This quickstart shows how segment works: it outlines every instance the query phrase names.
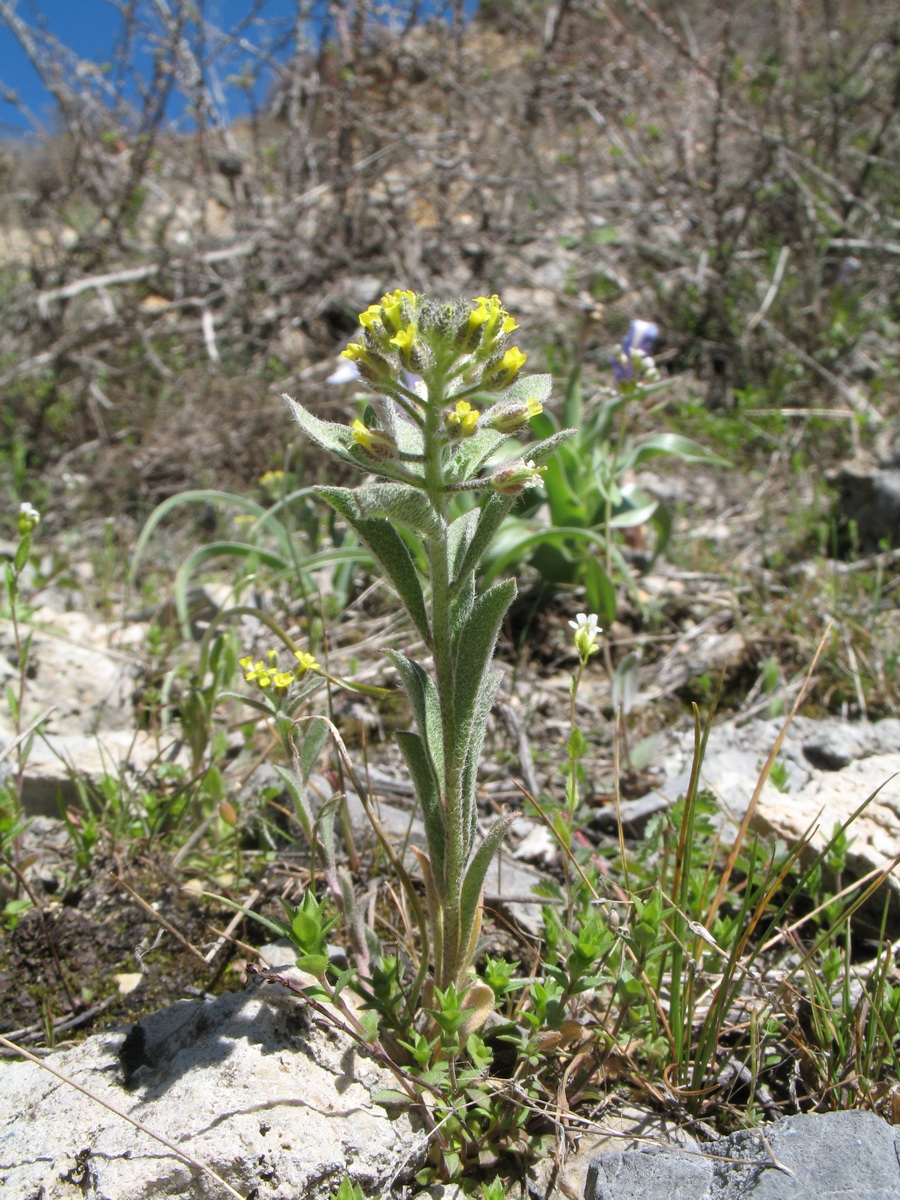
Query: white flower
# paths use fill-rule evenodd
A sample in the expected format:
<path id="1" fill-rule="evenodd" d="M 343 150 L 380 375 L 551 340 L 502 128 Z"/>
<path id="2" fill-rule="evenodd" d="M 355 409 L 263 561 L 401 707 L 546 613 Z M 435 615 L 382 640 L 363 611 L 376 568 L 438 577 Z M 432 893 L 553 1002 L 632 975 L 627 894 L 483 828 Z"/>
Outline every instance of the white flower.
<path id="1" fill-rule="evenodd" d="M 28 502 L 22 502 L 19 506 L 17 523 L 20 536 L 24 537 L 35 529 L 41 520 L 41 513 Z"/>
<path id="2" fill-rule="evenodd" d="M 575 631 L 573 639 L 576 650 L 583 663 L 594 653 L 599 649 L 598 642 L 599 636 L 602 631 L 597 614 L 590 614 L 578 613 L 574 621 L 570 620 L 568 624 Z"/>

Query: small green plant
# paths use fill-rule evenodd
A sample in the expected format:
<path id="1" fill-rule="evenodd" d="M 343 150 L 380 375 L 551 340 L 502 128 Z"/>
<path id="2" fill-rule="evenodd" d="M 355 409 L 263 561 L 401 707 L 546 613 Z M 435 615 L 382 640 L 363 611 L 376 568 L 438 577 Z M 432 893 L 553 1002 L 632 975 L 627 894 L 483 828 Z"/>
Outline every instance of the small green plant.
<path id="1" fill-rule="evenodd" d="M 361 338 L 344 351 L 377 398 L 350 427 L 320 420 L 294 401 L 288 399 L 301 430 L 322 448 L 380 479 L 354 488 L 317 488 L 367 548 L 406 609 L 433 662 L 433 674 L 403 653 L 390 653 L 412 707 L 417 730 L 397 736 L 424 815 L 429 852 L 420 854 L 428 918 L 420 961 L 408 1000 L 415 1013 L 430 967 L 435 988 L 447 996 L 456 987 L 463 996 L 471 983 L 468 972 L 478 941 L 482 884 L 510 817 L 499 819 L 479 843 L 475 794 L 476 771 L 498 677 L 490 665 L 500 625 L 517 589 L 509 580 L 476 595 L 475 573 L 501 522 L 522 492 L 540 483 L 545 461 L 571 434 L 560 430 L 529 448 L 529 459 L 515 457 L 483 470 L 503 442 L 524 429 L 550 394 L 550 377 L 519 377 L 526 355 L 506 343 L 516 324 L 495 296 L 457 305 L 440 305 L 399 289 L 361 314 Z M 463 493 L 482 497 L 481 506 L 452 518 L 452 500 Z"/>
<path id="2" fill-rule="evenodd" d="M 651 458 L 662 455 L 674 456 L 682 462 L 727 465 L 724 460 L 687 438 L 671 433 L 652 434 L 634 441 L 628 434 L 629 415 L 644 399 L 664 387 L 650 353 L 658 332 L 652 323 L 635 320 L 612 361 L 617 386 L 587 413 L 583 402 L 580 366 L 570 373 L 560 423 L 578 430 L 547 465 L 539 488 L 518 504 L 516 514 L 506 521 L 487 557 L 485 572 L 486 581 L 522 562 L 530 562 L 548 585 L 575 584 L 585 587 L 588 606 L 610 624 L 616 617 L 615 579 L 624 580 L 634 594 L 638 593 L 632 570 L 617 538 L 619 532 L 646 524 L 656 533 L 655 556 L 664 549 L 672 526 L 669 512 L 635 483 L 632 474 Z M 538 436 L 552 438 L 560 427 L 552 415 L 543 411 L 530 422 Z M 542 519 L 545 505 L 550 522 Z"/>
<path id="3" fill-rule="evenodd" d="M 345 1177 L 336 1191 L 332 1193 L 331 1200 L 365 1200 L 364 1194 L 360 1186 L 354 1183 Z"/>
<path id="4" fill-rule="evenodd" d="M 260 478 L 261 500 L 210 489 L 191 490 L 174 495 L 157 506 L 146 521 L 132 555 L 130 578 L 133 582 L 151 538 L 162 521 L 178 507 L 220 505 L 234 512 L 235 537 L 206 543 L 193 551 L 180 563 L 173 582 L 173 596 L 180 625 L 186 633 L 189 625 L 189 588 L 197 572 L 215 562 L 230 560 L 234 567 L 230 578 L 237 597 L 253 582 L 259 587 L 262 570 L 265 586 L 273 592 L 286 584 L 292 605 L 298 596 L 308 603 L 313 614 L 318 591 L 313 573 L 324 568 L 331 568 L 330 602 L 336 612 L 346 605 L 354 569 L 371 558 L 352 535 L 342 535 L 331 525 L 332 545 L 320 546 L 325 531 L 314 502 L 315 488 L 293 486 L 294 481 L 283 471 L 269 471 Z"/>
<path id="5" fill-rule="evenodd" d="M 40 522 L 40 514 L 30 503 L 22 502 L 19 507 L 17 518 L 18 540 L 12 558 L 4 565 L 4 592 L 7 612 L 11 623 L 16 661 L 15 676 L 5 687 L 5 698 L 12 721 L 12 740 L 0 759 L 11 752 L 14 766 L 10 778 L 0 786 L 0 845 L 5 859 L 14 863 L 19 857 L 19 840 L 25 826 L 21 801 L 23 778 L 33 739 L 40 721 L 27 723 L 23 711 L 32 635 L 23 628 L 26 609 L 21 589 L 23 577 L 30 560 L 33 535 Z M 12 900 L 6 906 L 6 918 L 18 919 L 24 909 L 25 901 L 19 894 L 19 877 L 17 873 Z"/>

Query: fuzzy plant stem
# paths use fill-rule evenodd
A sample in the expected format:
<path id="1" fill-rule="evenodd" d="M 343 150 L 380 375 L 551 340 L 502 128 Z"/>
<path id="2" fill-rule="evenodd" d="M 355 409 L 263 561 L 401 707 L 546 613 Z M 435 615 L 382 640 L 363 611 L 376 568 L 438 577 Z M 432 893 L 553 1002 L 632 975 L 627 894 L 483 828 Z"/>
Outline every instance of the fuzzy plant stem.
<path id="1" fill-rule="evenodd" d="M 460 905 L 463 879 L 467 861 L 466 828 L 457 724 L 453 701 L 455 686 L 452 644 L 451 584 L 448 557 L 447 522 L 448 499 L 444 480 L 442 426 L 443 395 L 440 389 L 443 381 L 438 379 L 432 383 L 424 430 L 425 458 L 424 474 L 425 490 L 439 520 L 438 531 L 427 542 L 431 588 L 432 650 L 436 684 L 440 705 L 445 770 L 441 781 L 441 801 L 446 823 L 447 841 L 444 877 L 434 879 L 441 901 L 441 930 L 439 960 L 436 964 L 436 983 L 441 989 L 457 982 L 463 965 L 459 958 L 463 954 Z"/>

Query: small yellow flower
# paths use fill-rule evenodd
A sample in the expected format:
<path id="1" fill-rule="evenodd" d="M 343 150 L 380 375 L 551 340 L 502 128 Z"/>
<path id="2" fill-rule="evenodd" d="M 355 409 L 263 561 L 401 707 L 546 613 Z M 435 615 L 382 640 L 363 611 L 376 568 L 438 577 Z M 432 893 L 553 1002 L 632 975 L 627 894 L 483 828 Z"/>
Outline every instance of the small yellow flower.
<path id="1" fill-rule="evenodd" d="M 363 346 L 358 343 L 350 343 L 341 353 L 342 356 L 347 358 L 352 361 L 358 362 L 364 360 L 367 356 L 368 352 Z"/>
<path id="2" fill-rule="evenodd" d="M 255 683 L 262 688 L 266 688 L 270 686 L 272 681 L 272 672 L 261 659 L 253 664 L 251 658 L 241 660 L 241 664 L 245 670 L 245 678 L 247 682 Z"/>
<path id="3" fill-rule="evenodd" d="M 498 334 L 507 335 L 519 326 L 503 307 L 498 296 L 494 293 L 491 297 L 479 296 L 472 302 L 475 306 L 469 314 L 468 327 L 470 335 L 483 326 L 481 344 L 483 348 L 489 348 L 496 340 Z"/>
<path id="4" fill-rule="evenodd" d="M 446 428 L 451 437 L 468 437 L 476 432 L 480 413 L 466 401 L 458 401 L 454 408 L 446 413 L 444 419 Z"/>
<path id="5" fill-rule="evenodd" d="M 259 480 L 260 486 L 269 490 L 275 490 L 280 486 L 285 474 L 283 470 L 269 470 L 262 475 Z"/>
<path id="6" fill-rule="evenodd" d="M 499 390 L 510 385 L 527 359 L 527 355 L 516 346 L 506 351 L 502 357 L 490 371 L 486 373 L 483 379 L 483 385 L 490 388 Z"/>
<path id="7" fill-rule="evenodd" d="M 407 310 L 416 308 L 416 296 L 413 291 L 396 289 L 393 293 L 389 293 L 382 297 L 380 306 L 381 312 L 381 320 L 387 330 L 395 332 L 401 328 L 404 318 L 402 309 L 405 301 Z"/>
<path id="8" fill-rule="evenodd" d="M 400 329 L 390 340 L 390 344 L 400 351 L 403 356 L 408 359 L 409 354 L 415 340 L 416 332 L 414 325 L 410 324 L 404 329 Z"/>
<path id="9" fill-rule="evenodd" d="M 299 651 L 295 651 L 294 655 L 297 660 L 298 665 L 295 669 L 295 676 L 299 678 L 308 671 L 319 671 L 321 668 L 314 656 L 306 652 Z"/>
<path id="10" fill-rule="evenodd" d="M 359 323 L 366 329 L 371 331 L 381 320 L 382 314 L 381 305 L 373 304 L 368 307 L 363 313 L 359 314 Z"/>
<path id="11" fill-rule="evenodd" d="M 294 681 L 294 675 L 289 672 L 278 672 L 273 677 L 274 685 L 281 691 L 286 691 Z"/>

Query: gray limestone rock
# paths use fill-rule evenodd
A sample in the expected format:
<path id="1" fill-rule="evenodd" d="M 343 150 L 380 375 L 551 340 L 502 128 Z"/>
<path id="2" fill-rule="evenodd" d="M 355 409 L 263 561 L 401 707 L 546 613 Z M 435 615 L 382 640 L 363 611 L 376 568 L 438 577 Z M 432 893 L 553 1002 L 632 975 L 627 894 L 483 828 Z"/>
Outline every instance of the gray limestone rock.
<path id="1" fill-rule="evenodd" d="M 756 1130 L 740 1132 L 691 1152 L 659 1148 L 605 1152 L 593 1161 L 584 1190 L 584 1200 L 897 1200 L 900 1193 L 900 1131 L 869 1111 L 850 1111 L 792 1116 Z"/>
<path id="2" fill-rule="evenodd" d="M 792 723 L 778 753 L 778 787 L 771 777 L 762 788 L 752 820 L 752 828 L 767 838 L 776 838 L 793 848 L 812 830 L 801 859 L 805 864 L 824 847 L 837 826 L 847 821 L 868 799 L 873 798 L 849 828 L 850 847 L 842 884 L 867 876 L 871 871 L 887 870 L 900 851 L 900 721 L 891 718 L 875 723 L 853 723 L 797 717 Z M 784 724 L 783 719 L 750 721 L 743 725 L 725 723 L 712 729 L 700 773 L 700 785 L 714 795 L 721 810 L 720 824 L 723 843 L 728 844 L 753 797 L 762 770 Z M 666 779 L 644 798 L 622 804 L 622 817 L 629 835 L 638 834 L 652 813 L 676 801 L 688 788 L 693 739 L 690 733 L 677 737 L 663 764 Z M 861 928 L 868 923 L 873 932 L 878 930 L 887 894 L 889 898 L 888 933 L 893 938 L 900 936 L 900 879 L 894 870 L 854 919 Z M 616 811 L 611 806 L 594 814 L 596 828 L 615 829 Z"/>
<path id="3" fill-rule="evenodd" d="M 877 552 L 885 543 L 895 547 L 900 539 L 900 470 L 878 468 L 869 459 L 861 458 L 845 462 L 828 477 L 838 493 L 837 514 L 842 523 L 855 525 L 855 539 L 862 553 Z"/>
<path id="4" fill-rule="evenodd" d="M 97 1035 L 71 1050 L 50 1055 L 46 1063 L 170 1141 L 225 1179 L 241 1195 L 263 1200 L 327 1200 L 345 1175 L 375 1195 L 414 1162 L 423 1144 L 405 1114 L 392 1118 L 370 1099 L 374 1089 L 395 1086 L 394 1078 L 356 1050 L 351 1040 L 319 1025 L 319 1019 L 287 990 L 268 983 L 210 1000 L 185 1001 L 142 1020 L 130 1030 Z M 85 1196 L 123 1200 L 152 1200 L 175 1195 L 187 1200 L 224 1196 L 224 1190 L 161 1144 L 31 1062 L 15 1062 L 0 1068 L 0 1192 L 5 1200 L 81 1200 Z"/>

